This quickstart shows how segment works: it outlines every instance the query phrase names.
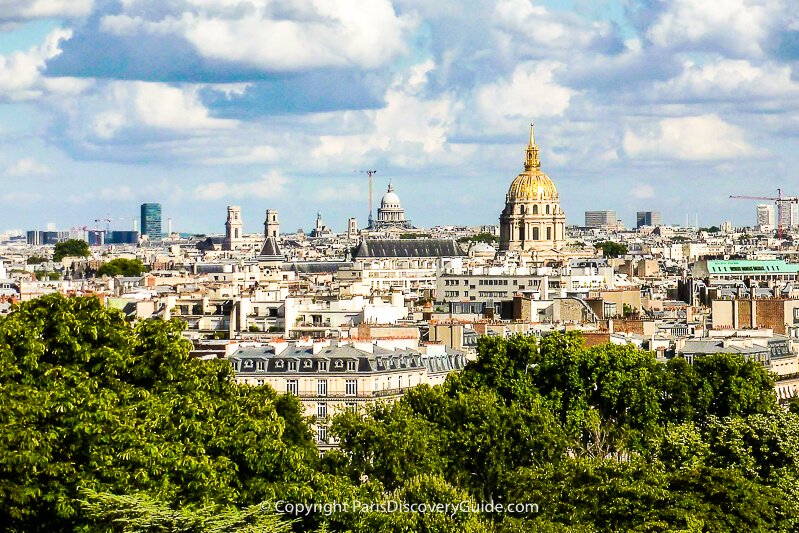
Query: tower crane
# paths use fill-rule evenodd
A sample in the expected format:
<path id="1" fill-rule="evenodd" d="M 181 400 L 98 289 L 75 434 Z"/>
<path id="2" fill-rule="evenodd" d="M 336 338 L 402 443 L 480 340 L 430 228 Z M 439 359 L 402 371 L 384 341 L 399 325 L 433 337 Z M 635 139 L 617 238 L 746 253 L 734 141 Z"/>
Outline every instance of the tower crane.
<path id="1" fill-rule="evenodd" d="M 373 176 L 378 170 L 361 170 L 355 172 L 366 173 L 369 178 L 369 213 L 368 222 L 370 229 L 373 225 L 373 204 L 372 200 L 373 196 Z"/>
<path id="2" fill-rule="evenodd" d="M 799 197 L 793 196 L 782 196 L 781 189 L 777 189 L 778 194 L 777 197 L 763 197 L 739 195 L 731 195 L 730 198 L 735 199 L 742 199 L 766 201 L 772 201 L 776 203 L 777 208 L 778 238 L 782 240 L 783 234 L 783 217 L 782 215 L 785 204 L 799 203 Z"/>

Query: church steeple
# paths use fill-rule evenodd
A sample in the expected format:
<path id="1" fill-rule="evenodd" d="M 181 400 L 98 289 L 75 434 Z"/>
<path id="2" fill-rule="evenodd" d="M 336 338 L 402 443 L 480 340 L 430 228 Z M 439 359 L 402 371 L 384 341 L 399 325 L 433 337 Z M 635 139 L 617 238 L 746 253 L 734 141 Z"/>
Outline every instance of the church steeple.
<path id="1" fill-rule="evenodd" d="M 527 172 L 540 169 L 539 150 L 535 142 L 534 133 L 534 124 L 531 122 L 530 129 L 530 140 L 526 152 L 526 158 L 524 167 Z"/>

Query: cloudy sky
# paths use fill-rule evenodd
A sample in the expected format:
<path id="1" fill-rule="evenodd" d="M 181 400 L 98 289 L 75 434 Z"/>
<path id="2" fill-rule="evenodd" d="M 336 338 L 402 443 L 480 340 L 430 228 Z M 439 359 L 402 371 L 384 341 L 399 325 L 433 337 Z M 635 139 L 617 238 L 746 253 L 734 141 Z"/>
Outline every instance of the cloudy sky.
<path id="1" fill-rule="evenodd" d="M 496 223 L 509 183 L 521 169 L 529 121 L 534 120 L 544 169 L 556 183 L 569 223 L 582 223 L 584 209 L 614 209 L 629 226 L 637 210 L 661 210 L 666 222 L 681 223 L 698 212 L 702 226 L 729 219 L 740 225 L 754 223 L 754 203 L 727 199 L 730 194 L 774 195 L 777 188 L 799 195 L 799 2 L 792 0 L 271 0 L 0 0 L 0 229 L 32 229 L 53 221 L 61 228 L 93 224 L 109 215 L 120 230 L 129 228 L 141 202 L 159 202 L 177 230 L 221 233 L 227 204 L 242 205 L 246 231 L 260 231 L 265 208 L 279 208 L 284 231 L 312 227 L 317 210 L 335 230 L 343 230 L 350 215 L 364 223 L 368 212 L 366 177 L 353 171 L 376 168 L 376 203 L 391 178 L 409 216 L 418 225 Z"/>

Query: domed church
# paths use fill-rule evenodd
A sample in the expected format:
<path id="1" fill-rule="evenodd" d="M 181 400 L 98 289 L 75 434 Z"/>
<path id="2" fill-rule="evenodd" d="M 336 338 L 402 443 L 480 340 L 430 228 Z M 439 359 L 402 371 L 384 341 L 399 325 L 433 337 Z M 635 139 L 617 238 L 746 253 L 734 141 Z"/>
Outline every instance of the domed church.
<path id="1" fill-rule="evenodd" d="M 565 215 L 560 206 L 557 189 L 551 179 L 541 171 L 538 148 L 535 142 L 533 127 L 531 124 L 530 141 L 526 151 L 526 158 L 523 171 L 512 181 L 506 196 L 506 205 L 500 217 L 500 243 L 499 248 L 501 252 L 519 252 L 536 260 L 545 260 L 559 256 L 558 251 L 565 245 Z"/>
<path id="2" fill-rule="evenodd" d="M 377 220 L 372 223 L 372 229 L 381 230 L 391 228 L 414 229 L 410 220 L 406 220 L 405 216 L 405 212 L 401 205 L 400 200 L 391 183 L 389 183 L 387 191 L 382 198 L 380 206 L 377 211 Z"/>

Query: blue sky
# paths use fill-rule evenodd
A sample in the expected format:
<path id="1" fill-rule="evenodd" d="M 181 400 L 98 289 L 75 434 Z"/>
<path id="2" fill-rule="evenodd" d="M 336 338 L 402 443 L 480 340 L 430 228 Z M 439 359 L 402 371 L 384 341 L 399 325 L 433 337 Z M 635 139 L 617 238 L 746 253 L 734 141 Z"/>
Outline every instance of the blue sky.
<path id="1" fill-rule="evenodd" d="M 702 226 L 731 220 L 740 225 L 754 223 L 754 204 L 727 199 L 730 194 L 772 195 L 779 188 L 799 196 L 799 78 L 799 4 L 791 0 L 505 0 L 464 2 L 438 0 L 0 0 L 0 230 L 41 228 L 51 221 L 64 228 L 94 224 L 94 219 L 109 216 L 120 230 L 130 228 L 141 202 L 160 202 L 176 230 L 221 233 L 227 205 L 242 205 L 246 231 L 259 232 L 266 208 L 278 208 L 284 230 L 312 227 L 317 210 L 334 229 L 343 231 L 351 215 L 366 223 L 367 183 L 359 169 L 376 168 L 377 201 L 391 178 L 409 217 L 419 225 L 497 223 L 507 187 L 522 167 L 528 124 L 535 120 L 544 169 L 557 184 L 568 223 L 581 223 L 585 209 L 614 209 L 629 226 L 637 210 L 660 210 L 667 222 L 682 223 L 697 212 Z"/>

